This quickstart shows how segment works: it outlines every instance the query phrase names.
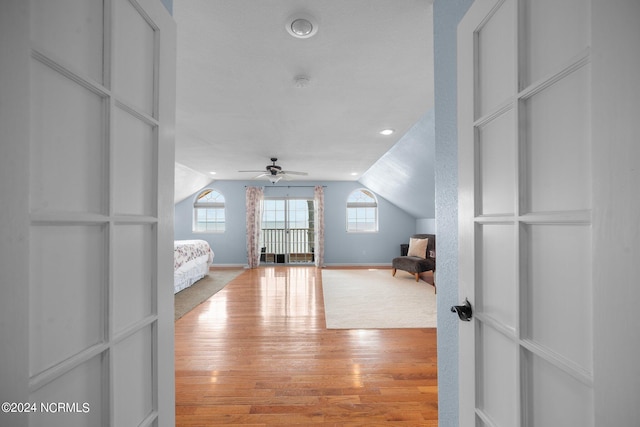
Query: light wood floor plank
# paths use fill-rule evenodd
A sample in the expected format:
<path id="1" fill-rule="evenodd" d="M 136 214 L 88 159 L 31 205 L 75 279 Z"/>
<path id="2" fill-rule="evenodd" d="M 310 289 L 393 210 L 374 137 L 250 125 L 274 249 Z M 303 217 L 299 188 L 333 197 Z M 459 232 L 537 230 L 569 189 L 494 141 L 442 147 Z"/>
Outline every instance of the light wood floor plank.
<path id="1" fill-rule="evenodd" d="M 281 425 L 388 426 L 438 426 L 436 329 L 341 330 L 326 330 L 322 294 L 321 271 L 313 267 L 297 267 L 276 266 L 245 271 L 214 296 L 178 320 L 175 325 L 176 426 L 258 426 Z"/>

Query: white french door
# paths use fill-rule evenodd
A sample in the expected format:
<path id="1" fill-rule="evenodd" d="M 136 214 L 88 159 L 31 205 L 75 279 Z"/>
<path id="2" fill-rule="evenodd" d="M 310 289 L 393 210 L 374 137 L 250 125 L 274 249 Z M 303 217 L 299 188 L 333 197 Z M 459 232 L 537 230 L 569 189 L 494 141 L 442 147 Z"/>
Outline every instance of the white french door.
<path id="1" fill-rule="evenodd" d="M 286 198 L 287 199 L 263 199 L 263 213 L 261 231 L 261 240 L 263 252 L 261 261 L 265 262 L 288 263 L 312 263 L 314 259 L 314 200 Z"/>
<path id="2" fill-rule="evenodd" d="M 0 5 L 2 48 L 0 52 L 0 96 L 3 110 L 0 127 L 7 130 L 0 157 L 3 184 L 0 188 L 3 210 L 0 226 L 0 267 L 3 277 L 0 320 L 2 330 L 0 387 L 1 401 L 18 404 L 0 413 L 1 426 L 174 426 L 173 311 L 172 273 L 175 76 L 175 24 L 159 0 L 9 0 Z"/>
<path id="3" fill-rule="evenodd" d="M 471 322 L 460 322 L 460 426 L 629 426 L 638 424 L 637 396 L 640 391 L 640 369 L 625 352 L 636 353 L 640 347 L 637 331 L 630 337 L 622 320 L 632 316 L 615 314 L 616 298 L 622 305 L 630 295 L 640 296 L 632 282 L 637 282 L 639 246 L 620 248 L 629 233 L 640 236 L 637 213 L 640 205 L 635 189 L 640 183 L 640 150 L 631 130 L 639 114 L 637 80 L 619 69 L 639 66 L 637 21 L 624 16 L 640 16 L 638 2 L 587 0 L 476 0 L 458 27 L 459 219 L 459 287 L 461 303 L 467 297 L 475 311 Z M 619 281 L 612 284 L 606 274 L 613 274 Z M 608 112 L 612 107 L 627 120 Z M 624 409 L 617 399 L 629 403 Z M 611 79 L 613 69 L 620 77 Z"/>

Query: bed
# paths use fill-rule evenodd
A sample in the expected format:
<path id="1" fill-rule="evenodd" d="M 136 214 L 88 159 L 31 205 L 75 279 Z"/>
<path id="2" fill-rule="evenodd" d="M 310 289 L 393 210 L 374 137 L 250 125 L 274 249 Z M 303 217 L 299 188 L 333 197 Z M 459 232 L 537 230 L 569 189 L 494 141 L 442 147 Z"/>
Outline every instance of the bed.
<path id="1" fill-rule="evenodd" d="M 214 254 L 208 242 L 201 240 L 178 240 L 174 242 L 174 294 L 190 286 L 208 274 L 209 268 L 213 262 Z"/>

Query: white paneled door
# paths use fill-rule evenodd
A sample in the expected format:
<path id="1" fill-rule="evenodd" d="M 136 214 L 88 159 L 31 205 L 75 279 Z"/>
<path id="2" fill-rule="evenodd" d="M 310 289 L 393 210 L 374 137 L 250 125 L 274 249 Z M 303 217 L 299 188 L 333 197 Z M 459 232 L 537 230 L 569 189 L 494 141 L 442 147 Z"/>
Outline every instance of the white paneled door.
<path id="1" fill-rule="evenodd" d="M 634 314 L 621 314 L 632 296 L 638 297 L 638 244 L 628 245 L 629 234 L 639 238 L 640 204 L 638 196 L 640 151 L 633 129 L 639 112 L 637 78 L 620 70 L 639 67 L 638 43 L 640 36 L 636 18 L 640 17 L 638 2 L 589 0 L 476 0 L 458 27 L 459 210 L 459 285 L 461 302 L 468 298 L 474 311 L 471 322 L 460 322 L 460 426 L 515 427 L 638 425 L 637 397 L 640 390 L 640 368 L 630 355 L 640 350 L 639 334 L 629 326 Z"/>
<path id="2" fill-rule="evenodd" d="M 3 404 L 0 425 L 15 426 L 174 426 L 173 313 L 172 271 L 175 72 L 175 24 L 159 0 L 11 0 L 0 5 L 1 72 L 0 79 L 2 153 L 0 157 L 2 208 L 0 248 L 2 277 L 2 296 L 0 309 L 1 353 L 0 393 Z"/>

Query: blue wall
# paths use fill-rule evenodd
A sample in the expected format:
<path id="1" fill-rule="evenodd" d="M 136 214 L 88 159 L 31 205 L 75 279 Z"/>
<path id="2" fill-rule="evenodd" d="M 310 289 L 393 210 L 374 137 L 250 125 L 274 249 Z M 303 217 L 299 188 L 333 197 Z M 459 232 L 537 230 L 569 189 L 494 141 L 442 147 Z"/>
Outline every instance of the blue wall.
<path id="1" fill-rule="evenodd" d="M 434 4 L 434 53 L 435 75 L 435 122 L 436 160 L 435 165 L 436 193 L 436 221 L 438 233 L 438 270 L 437 274 L 438 288 L 438 380 L 439 402 L 439 427 L 455 427 L 459 426 L 458 409 L 459 400 L 458 385 L 458 321 L 456 316 L 449 312 L 449 307 L 458 304 L 458 248 L 457 229 L 458 205 L 457 106 L 457 25 L 474 0 L 436 0 Z"/>
<path id="2" fill-rule="evenodd" d="M 381 195 L 405 211 L 420 219 L 435 219 L 435 142 L 434 111 L 430 110 L 421 117 L 398 142 L 369 168 L 360 178 L 359 182 Z"/>
<path id="3" fill-rule="evenodd" d="M 161 0 L 162 3 L 171 15 L 172 15 L 173 9 L 173 0 Z"/>
<path id="4" fill-rule="evenodd" d="M 409 235 L 416 233 L 416 218 L 377 195 L 378 203 L 379 233 L 346 233 L 346 199 L 353 190 L 364 187 L 359 182 L 293 182 L 286 184 L 266 185 L 252 181 L 216 181 L 206 188 L 215 188 L 225 196 L 226 218 L 226 231 L 222 233 L 192 233 L 193 203 L 198 192 L 175 205 L 175 239 L 203 239 L 210 243 L 215 253 L 214 265 L 246 265 L 246 231 L 245 186 L 265 185 L 265 197 L 306 197 L 313 198 L 313 185 L 325 185 L 325 265 L 356 265 L 361 264 L 372 265 L 379 264 L 390 265 L 392 258 L 399 255 L 399 244 L 408 243 Z M 308 187 L 294 187 L 303 185 Z"/>

